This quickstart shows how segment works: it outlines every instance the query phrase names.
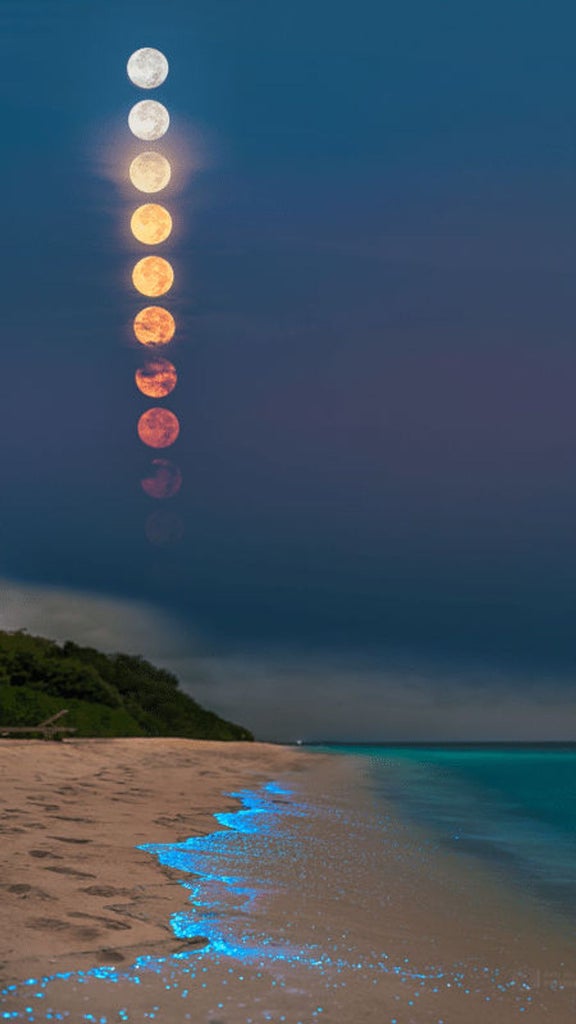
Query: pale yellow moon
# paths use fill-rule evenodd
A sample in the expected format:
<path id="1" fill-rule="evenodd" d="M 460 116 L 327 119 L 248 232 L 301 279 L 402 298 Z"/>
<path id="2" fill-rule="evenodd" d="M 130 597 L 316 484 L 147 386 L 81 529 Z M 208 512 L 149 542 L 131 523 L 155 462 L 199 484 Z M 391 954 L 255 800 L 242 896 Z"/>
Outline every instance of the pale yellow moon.
<path id="1" fill-rule="evenodd" d="M 132 215 L 130 225 L 132 233 L 137 240 L 148 245 L 159 244 L 168 238 L 172 230 L 172 219 L 170 213 L 160 204 L 148 203 L 137 208 Z"/>
<path id="2" fill-rule="evenodd" d="M 140 154 L 133 159 L 130 165 L 129 174 L 132 184 L 140 191 L 147 193 L 155 193 L 165 188 L 169 183 L 171 176 L 171 167 L 169 161 L 160 153 L 153 151 L 148 151 Z"/>
<path id="3" fill-rule="evenodd" d="M 163 448 L 171 446 L 177 440 L 180 430 L 179 421 L 175 414 L 167 409 L 160 407 L 153 407 L 142 414 L 138 422 L 138 434 L 143 443 L 153 448 Z"/>
<path id="4" fill-rule="evenodd" d="M 156 297 L 164 294 L 169 291 L 173 284 L 174 276 L 172 267 L 168 261 L 159 256 L 148 256 L 140 260 L 135 266 L 132 273 L 133 284 L 140 293 L 150 297 Z"/>
<path id="5" fill-rule="evenodd" d="M 176 326 L 174 318 L 168 310 L 158 306 L 151 306 L 143 309 L 136 316 L 133 325 L 134 331 L 138 341 L 145 345 L 163 345 L 169 343 L 173 338 Z"/>

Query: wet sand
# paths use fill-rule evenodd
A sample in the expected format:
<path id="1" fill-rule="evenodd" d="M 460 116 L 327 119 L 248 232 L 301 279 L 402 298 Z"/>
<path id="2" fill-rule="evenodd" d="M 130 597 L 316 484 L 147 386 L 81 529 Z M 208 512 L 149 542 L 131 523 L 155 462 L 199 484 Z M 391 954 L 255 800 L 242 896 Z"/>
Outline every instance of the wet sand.
<path id="1" fill-rule="evenodd" d="M 4 891 L 13 909 L 3 968 L 19 980 L 32 974 L 36 983 L 7 992 L 0 1005 L 15 1021 L 132 1022 L 215 1024 L 313 1024 L 321 1020 L 334 1024 L 508 1024 L 515 1020 L 572 1024 L 576 1018 L 576 945 L 569 931 L 535 904 L 523 901 L 471 858 L 440 852 L 428 836 L 402 823 L 395 810 L 374 802 L 357 761 L 262 745 L 197 744 L 184 741 L 129 740 L 63 745 L 51 749 L 21 744 L 25 779 L 11 770 L 20 795 L 3 806 L 15 809 L 28 795 L 32 806 L 6 836 Z M 292 793 L 261 792 L 254 810 L 216 824 L 209 813 L 226 805 L 221 792 L 258 786 L 274 778 Z M 4 800 L 10 750 L 0 746 Z M 100 977 L 86 971 L 96 960 L 109 965 Z M 93 874 L 94 878 L 48 871 L 52 866 Z M 25 951 L 27 933 L 35 945 L 35 969 Z M 51 850 L 54 862 L 30 854 L 30 849 Z M 137 842 L 164 844 L 146 852 L 132 849 Z M 44 980 L 42 976 L 72 970 L 71 977 Z M 210 945 L 194 948 L 200 936 L 210 936 Z M 10 887 L 30 883 L 28 895 Z M 64 838 L 90 840 L 79 844 L 61 842 Z M 124 892 L 103 895 L 100 886 Z M 180 842 L 195 834 L 196 844 Z M 170 914 L 179 936 L 169 929 Z"/>

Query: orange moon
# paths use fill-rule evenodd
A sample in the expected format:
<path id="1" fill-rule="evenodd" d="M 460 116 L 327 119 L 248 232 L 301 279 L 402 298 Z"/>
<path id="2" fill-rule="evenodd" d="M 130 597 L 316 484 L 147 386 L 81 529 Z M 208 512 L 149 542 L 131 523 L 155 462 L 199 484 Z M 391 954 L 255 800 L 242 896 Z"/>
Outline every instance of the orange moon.
<path id="1" fill-rule="evenodd" d="M 173 391 L 177 382 L 177 373 L 173 364 L 162 357 L 146 360 L 144 366 L 137 369 L 135 375 L 136 384 L 140 391 L 148 397 L 163 398 Z"/>
<path id="2" fill-rule="evenodd" d="M 178 438 L 180 430 L 179 421 L 175 414 L 166 409 L 159 407 L 153 407 L 142 414 L 137 425 L 138 434 L 143 443 L 154 448 L 165 448 L 173 444 Z"/>
<path id="3" fill-rule="evenodd" d="M 172 267 L 168 261 L 159 256 L 148 256 L 140 260 L 133 269 L 132 276 L 133 283 L 136 289 L 143 294 L 150 297 L 156 297 L 164 294 L 169 291 L 173 284 L 174 276 Z"/>
<path id="4" fill-rule="evenodd" d="M 162 205 L 150 203 L 138 207 L 132 215 L 130 225 L 134 237 L 143 244 L 152 245 L 159 244 L 168 238 L 172 230 L 172 219 L 170 214 Z"/>
<path id="5" fill-rule="evenodd" d="M 171 167 L 169 162 L 161 153 L 149 151 L 140 154 L 132 160 L 129 169 L 129 177 L 135 188 L 145 193 L 153 193 L 163 190 L 168 184 L 171 177 Z"/>
<path id="6" fill-rule="evenodd" d="M 169 343 L 174 336 L 176 324 L 173 317 L 165 308 L 154 306 L 143 308 L 136 316 L 133 326 L 136 337 L 143 345 L 161 345 Z"/>
<path id="7" fill-rule="evenodd" d="M 141 480 L 141 487 L 148 496 L 161 500 L 172 497 L 178 493 L 182 484 L 182 475 L 180 470 L 175 464 L 164 458 L 157 458 L 152 460 L 152 472 Z"/>

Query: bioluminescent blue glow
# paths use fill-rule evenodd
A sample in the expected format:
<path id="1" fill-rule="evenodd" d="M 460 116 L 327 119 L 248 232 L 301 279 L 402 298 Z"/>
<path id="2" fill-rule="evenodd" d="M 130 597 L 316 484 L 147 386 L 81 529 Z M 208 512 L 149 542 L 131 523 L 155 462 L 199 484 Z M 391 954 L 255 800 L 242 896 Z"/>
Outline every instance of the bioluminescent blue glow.
<path id="1" fill-rule="evenodd" d="M 374 878 L 364 837 L 374 830 L 374 821 L 365 822 L 348 807 L 300 802 L 294 793 L 273 782 L 256 791 L 246 790 L 228 795 L 239 801 L 239 810 L 213 815 L 222 829 L 174 844 L 144 844 L 139 848 L 156 857 L 159 863 L 181 873 L 179 880 L 183 890 L 183 909 L 170 918 L 172 933 L 185 946 L 164 957 L 139 956 L 130 967 L 99 966 L 91 970 L 52 974 L 7 987 L 0 993 L 5 1006 L 25 992 L 18 1009 L 7 1008 L 0 1018 L 29 1024 L 60 1020 L 90 1024 L 110 1024 L 95 1008 L 101 985 L 117 987 L 120 1002 L 113 1021 L 173 1021 L 173 998 L 182 999 L 182 1020 L 200 1021 L 195 1014 L 199 998 L 207 1000 L 214 1020 L 246 999 L 246 1024 L 286 1020 L 288 1024 L 297 1024 L 303 1011 L 266 1016 L 268 1002 L 296 999 L 295 993 L 316 992 L 316 999 L 300 1022 L 306 1024 L 321 1018 L 330 1000 L 341 997 L 357 979 L 364 986 L 394 985 L 396 1016 L 382 1016 L 382 1024 L 407 1020 L 397 1012 L 411 1010 L 424 995 L 429 999 L 455 991 L 486 1003 L 506 998 L 515 1011 L 524 1013 L 533 1004 L 534 992 L 528 976 L 506 974 L 492 964 L 465 961 L 444 965 L 414 962 L 410 957 L 362 944 L 347 930 L 345 909 L 338 917 L 338 901 L 350 898 L 346 887 L 356 878 Z M 83 1017 L 74 1017 L 60 1004 L 55 1007 L 52 993 L 62 985 L 87 992 L 88 1004 Z M 328 872 L 331 861 L 336 865 L 331 885 L 343 883 L 340 892 L 329 889 L 331 906 L 317 897 L 318 864 L 325 864 Z M 148 1008 L 135 1018 L 129 991 L 150 992 Z M 276 911 L 276 901 L 289 894 L 290 913 Z M 332 828 L 329 845 L 322 838 L 326 823 Z M 185 943 L 202 938 L 206 944 L 187 949 Z M 381 822 L 379 836 L 386 836 L 386 825 Z M 326 995 L 319 1006 L 318 993 Z M 262 989 L 269 995 L 255 997 Z"/>

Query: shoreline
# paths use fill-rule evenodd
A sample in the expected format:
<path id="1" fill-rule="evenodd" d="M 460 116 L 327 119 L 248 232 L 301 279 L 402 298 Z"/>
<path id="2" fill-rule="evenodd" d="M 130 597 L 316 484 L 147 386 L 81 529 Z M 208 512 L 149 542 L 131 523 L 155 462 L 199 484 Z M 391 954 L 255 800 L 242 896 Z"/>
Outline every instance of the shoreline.
<path id="1" fill-rule="evenodd" d="M 56 760 L 69 779 L 55 791 L 61 800 L 84 800 L 85 808 L 97 800 L 129 837 L 161 851 L 114 846 L 114 821 L 105 818 L 116 860 L 102 862 L 101 871 L 124 874 L 124 900 L 101 896 L 106 918 L 130 926 L 106 933 L 105 922 L 93 915 L 102 931 L 98 948 L 80 950 L 69 929 L 52 936 L 49 956 L 40 930 L 32 935 L 39 942 L 35 960 L 10 960 L 18 980 L 37 977 L 37 991 L 22 985 L 5 994 L 3 1006 L 16 1020 L 41 1022 L 48 1007 L 64 1020 L 120 1019 L 143 1024 L 153 1015 L 158 1024 L 173 1024 L 173 1020 L 235 1024 L 276 1019 L 314 1024 L 321 1006 L 328 1022 L 353 1019 L 360 1024 L 488 1024 L 506 1024 L 520 1013 L 534 1024 L 573 1022 L 576 1009 L 575 942 L 468 856 L 437 850 L 427 834 L 402 820 L 397 807 L 374 799 L 359 761 L 268 744 L 235 744 L 180 740 L 113 740 L 58 744 L 34 762 Z M 271 793 L 272 825 L 257 816 L 246 831 L 226 819 L 243 804 L 221 793 L 247 790 L 261 802 L 258 790 L 273 780 L 292 788 L 290 799 Z M 97 898 L 97 883 L 55 873 L 63 888 L 57 913 L 77 925 L 78 899 Z M 21 942 L 37 895 L 19 896 L 25 916 L 13 916 L 12 943 Z M 99 857 L 72 842 L 60 858 Z M 171 914 L 181 915 L 180 939 L 170 929 Z M 133 808 L 112 795 L 120 783 Z M 69 822 L 76 838 L 89 822 Z M 212 943 L 202 949 L 204 921 Z M 0 775 L 5 777 L 4 750 L 0 744 Z M 47 1002 L 30 1011 L 36 993 Z M 179 1016 L 189 992 L 191 1012 Z M 68 912 L 71 882 L 77 903 Z M 95 778 L 98 795 L 82 785 Z M 122 857 L 130 858 L 130 883 Z M 88 973 L 99 961 L 107 970 Z M 188 788 L 192 767 L 198 784 Z M 49 783 L 47 772 L 36 784 Z M 59 837 L 44 835 L 44 844 Z"/>
<path id="2" fill-rule="evenodd" d="M 86 970 L 101 964 L 123 964 L 140 954 L 159 955 L 177 951 L 182 945 L 170 928 L 170 916 L 186 907 L 186 897 L 177 871 L 158 865 L 149 853 L 137 848 L 140 844 L 177 842 L 217 830 L 214 814 L 238 809 L 239 801 L 223 793 L 258 785 L 284 772 L 302 771 L 307 758 L 300 751 L 272 744 L 155 738 L 65 740 L 57 744 L 38 740 L 0 740 L 0 872 L 4 927 L 0 931 L 0 983 L 4 986 L 33 976 L 80 968 Z"/>

